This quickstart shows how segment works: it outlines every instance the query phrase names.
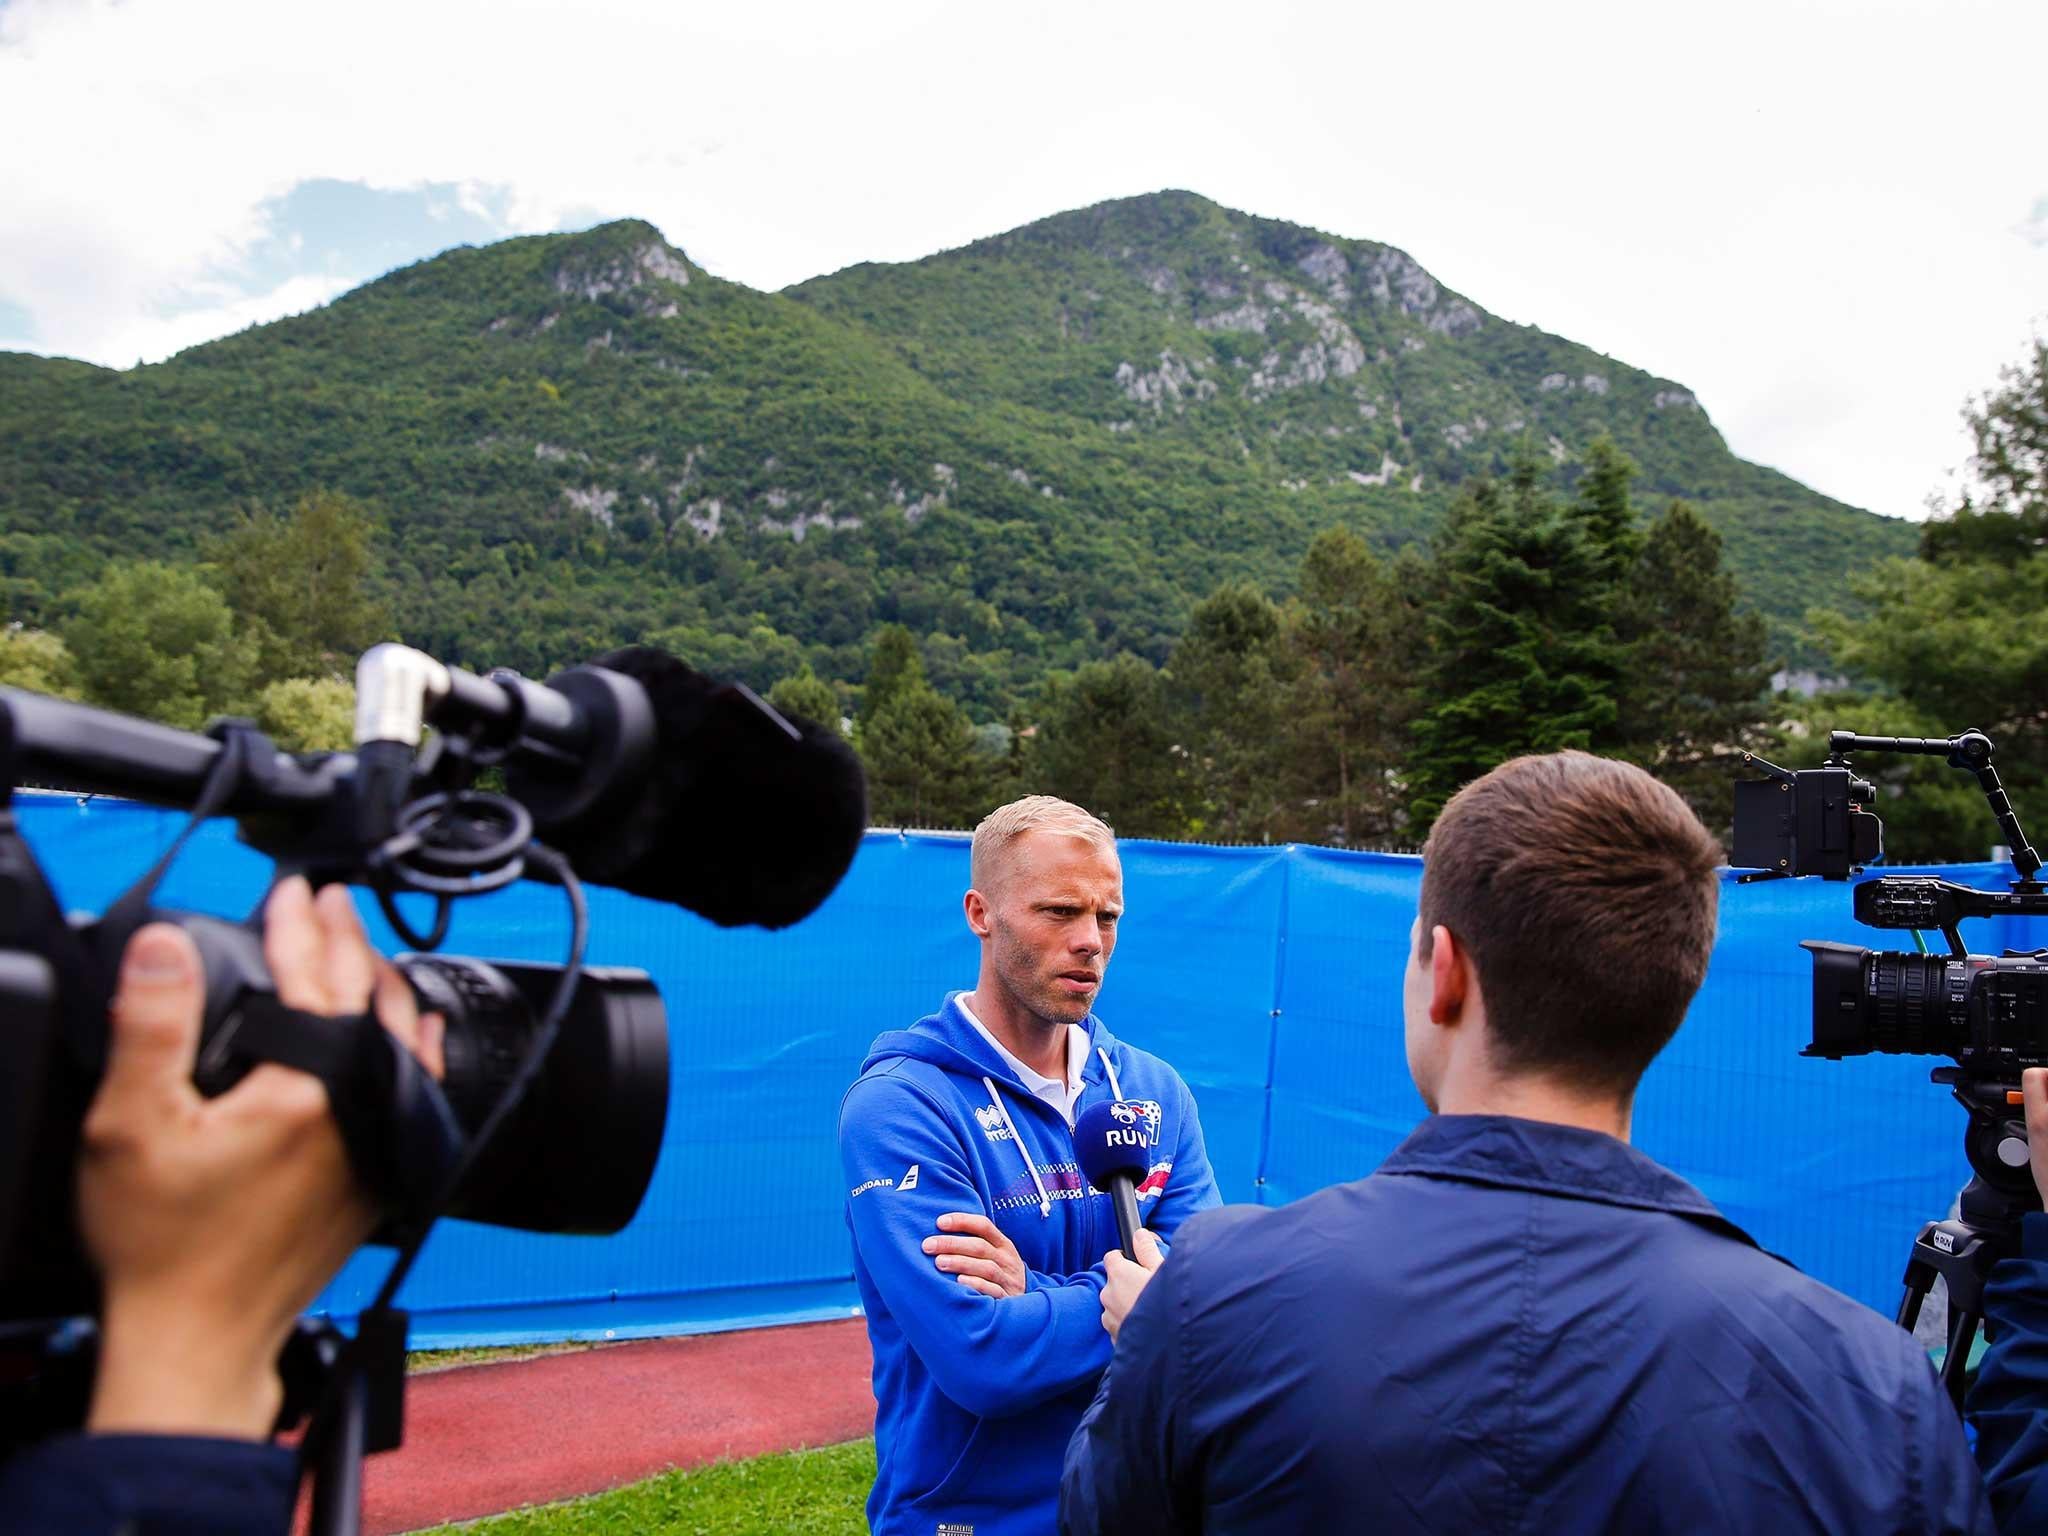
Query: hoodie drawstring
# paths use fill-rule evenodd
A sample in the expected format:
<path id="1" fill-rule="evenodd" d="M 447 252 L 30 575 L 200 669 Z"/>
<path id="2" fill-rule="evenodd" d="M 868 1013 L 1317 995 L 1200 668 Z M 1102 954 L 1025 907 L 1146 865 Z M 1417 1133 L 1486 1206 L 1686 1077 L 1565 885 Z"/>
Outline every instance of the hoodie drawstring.
<path id="1" fill-rule="evenodd" d="M 1097 1051 L 1105 1069 L 1113 1095 L 1117 1100 L 1122 1101 L 1123 1097 L 1117 1075 L 1105 1048 L 1098 1046 Z"/>
<path id="2" fill-rule="evenodd" d="M 990 1077 L 984 1075 L 981 1080 L 990 1097 L 990 1101 L 1010 1134 L 1014 1145 L 1023 1159 L 1038 1193 L 1041 1216 L 1049 1218 L 1051 1211 L 1050 1199 L 1034 1161 L 1025 1147 L 1005 1104 Z"/>

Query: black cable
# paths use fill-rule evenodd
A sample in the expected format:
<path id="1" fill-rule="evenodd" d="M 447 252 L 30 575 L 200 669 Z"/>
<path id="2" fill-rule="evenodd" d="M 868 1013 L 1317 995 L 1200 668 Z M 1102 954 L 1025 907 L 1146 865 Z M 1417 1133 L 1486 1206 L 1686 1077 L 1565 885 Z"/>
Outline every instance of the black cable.
<path id="1" fill-rule="evenodd" d="M 426 1213 L 402 1244 L 397 1258 L 365 1315 L 389 1310 L 432 1229 L 503 1122 L 517 1107 L 544 1064 L 574 1001 L 588 939 L 588 909 L 582 886 L 566 858 L 542 844 L 528 843 L 522 860 L 543 868 L 560 884 L 570 905 L 572 922 L 570 946 L 563 973 L 519 1069 L 426 1208 Z M 310 1469 L 323 1433 L 330 1433 L 350 1404 L 351 1380 L 360 1374 L 361 1329 L 329 1369 L 318 1403 L 311 1412 L 299 1455 L 302 1476 Z M 393 862 L 394 872 L 405 867 Z"/>
<path id="2" fill-rule="evenodd" d="M 424 952 L 436 950 L 447 936 L 452 916 L 452 897 L 444 894 L 436 896 L 435 922 L 425 935 L 419 934 L 397 906 L 395 898 L 397 893 L 383 882 L 372 887 L 382 913 L 398 938 L 409 949 Z"/>
<path id="3" fill-rule="evenodd" d="M 527 847 L 525 859 L 547 871 L 561 885 L 571 909 L 572 925 L 569 953 L 561 977 L 519 1069 L 431 1201 L 415 1232 L 408 1238 L 372 1304 L 371 1311 L 388 1307 L 419 1253 L 427 1235 L 507 1117 L 516 1109 L 550 1053 L 575 997 L 588 937 L 588 910 L 583 888 L 566 858 L 543 845 L 534 842 Z"/>

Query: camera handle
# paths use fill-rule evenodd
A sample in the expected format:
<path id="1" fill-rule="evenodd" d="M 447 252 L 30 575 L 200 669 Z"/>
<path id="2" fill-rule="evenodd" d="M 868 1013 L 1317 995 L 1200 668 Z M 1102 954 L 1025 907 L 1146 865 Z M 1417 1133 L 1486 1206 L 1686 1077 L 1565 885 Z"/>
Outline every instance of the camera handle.
<path id="1" fill-rule="evenodd" d="M 1936 756 L 1976 779 L 2011 850 L 2011 860 L 2019 878 L 2013 885 L 2014 891 L 2039 892 L 2043 885 L 2034 879 L 2043 862 L 2027 839 L 1992 762 L 1995 746 L 1985 733 L 1974 729 L 1946 739 L 1868 736 L 1838 729 L 1829 733 L 1829 765 L 1847 765 L 1846 753 L 1850 750 Z"/>
<path id="2" fill-rule="evenodd" d="M 1966 1079 L 1957 1067 L 1935 1068 L 1930 1079 L 1948 1085 L 1970 1116 L 1964 1147 L 1974 1176 L 1961 1193 L 1957 1218 L 1926 1222 L 1913 1243 L 1903 1281 L 1904 1290 L 1896 1321 L 1910 1332 L 1937 1275 L 1945 1282 L 1949 1313 L 1948 1341 L 1939 1377 L 1959 1415 L 1962 1410 L 1968 1359 L 1984 1315 L 1984 1285 L 1997 1264 L 2020 1253 L 2020 1218 L 2043 1207 L 2032 1177 L 2024 1120 L 2015 1116 L 2019 1090 L 2013 1085 Z"/>

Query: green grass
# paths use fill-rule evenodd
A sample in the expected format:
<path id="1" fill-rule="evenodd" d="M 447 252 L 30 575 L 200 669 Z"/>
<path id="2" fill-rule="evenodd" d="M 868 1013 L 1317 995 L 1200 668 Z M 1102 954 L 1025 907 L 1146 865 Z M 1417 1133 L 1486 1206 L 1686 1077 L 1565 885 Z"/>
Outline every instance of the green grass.
<path id="1" fill-rule="evenodd" d="M 443 1350 L 417 1350 L 408 1352 L 406 1364 L 409 1373 L 422 1373 L 462 1366 L 520 1360 L 558 1353 L 567 1353 L 600 1346 L 584 1342 L 567 1342 L 489 1347 L 462 1347 Z"/>
<path id="2" fill-rule="evenodd" d="M 863 1508 L 877 1469 L 872 1438 L 835 1446 L 760 1457 L 664 1474 L 615 1491 L 558 1504 L 531 1508 L 462 1525 L 435 1527 L 432 1536 L 608 1536 L 773 1536 L 779 1532 L 808 1536 L 859 1536 L 867 1530 Z"/>

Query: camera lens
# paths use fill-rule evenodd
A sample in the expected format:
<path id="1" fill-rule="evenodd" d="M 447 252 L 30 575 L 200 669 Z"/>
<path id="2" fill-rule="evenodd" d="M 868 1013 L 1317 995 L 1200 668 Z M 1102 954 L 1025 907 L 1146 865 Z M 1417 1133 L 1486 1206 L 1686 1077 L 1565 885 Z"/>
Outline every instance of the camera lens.
<path id="1" fill-rule="evenodd" d="M 1871 951 L 1867 962 L 1873 1048 L 1886 1053 L 1949 1054 L 1966 1043 L 1967 1037 L 1951 1030 L 1946 1008 L 1946 974 L 1948 962 L 1944 957 L 1899 952 Z"/>
<path id="2" fill-rule="evenodd" d="M 458 1190 L 449 1215 L 536 1232 L 615 1233 L 633 1217 L 652 1175 L 665 1127 L 668 1098 L 666 1013 L 650 977 L 635 969 L 586 967 L 581 974 L 574 1001 L 544 1065 Z M 444 1093 L 465 1131 L 474 1135 L 502 1096 L 524 1059 L 562 973 L 558 967 L 414 953 L 397 961 L 426 1011 L 440 1011 L 446 1020 Z"/>
<path id="3" fill-rule="evenodd" d="M 1830 1058 L 1869 1053 L 1954 1054 L 1969 1044 L 1967 1023 L 1954 1015 L 1951 1004 L 1948 957 L 1883 951 L 1824 941 L 1803 942 L 1814 958 L 1813 1042 L 1805 1054 Z"/>

